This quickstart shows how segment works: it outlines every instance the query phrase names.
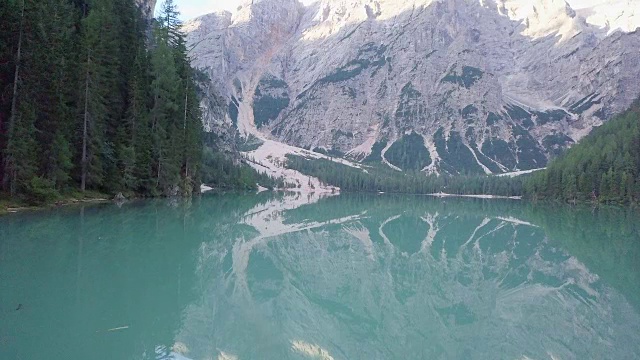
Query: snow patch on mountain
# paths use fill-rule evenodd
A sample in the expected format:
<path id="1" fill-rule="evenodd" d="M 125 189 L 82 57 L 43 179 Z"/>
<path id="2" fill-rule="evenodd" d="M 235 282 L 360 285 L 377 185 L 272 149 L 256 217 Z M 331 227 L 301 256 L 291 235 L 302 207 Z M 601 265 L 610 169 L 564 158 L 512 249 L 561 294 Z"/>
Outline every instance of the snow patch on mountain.
<path id="1" fill-rule="evenodd" d="M 585 18 L 587 23 L 607 30 L 607 35 L 615 31 L 632 32 L 640 27 L 640 1 L 636 0 L 629 0 L 607 1 L 598 0 L 588 2 L 579 7 L 575 7 L 578 14 Z"/>

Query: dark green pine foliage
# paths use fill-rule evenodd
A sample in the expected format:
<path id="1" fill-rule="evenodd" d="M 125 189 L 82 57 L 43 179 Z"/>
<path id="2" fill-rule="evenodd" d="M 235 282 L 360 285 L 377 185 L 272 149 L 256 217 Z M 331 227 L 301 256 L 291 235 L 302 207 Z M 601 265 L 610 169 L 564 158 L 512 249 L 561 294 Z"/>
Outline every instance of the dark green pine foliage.
<path id="1" fill-rule="evenodd" d="M 43 2 L 26 0 L 13 2 L 17 15 L 14 28 L 18 36 L 9 39 L 14 41 L 2 56 L 12 60 L 10 68 L 13 73 L 10 96 L 11 100 L 9 106 L 2 108 L 3 118 L 9 119 L 3 126 L 3 131 L 6 135 L 2 149 L 3 167 L 3 187 L 13 195 L 24 193 L 32 193 L 36 198 L 47 194 L 47 189 L 59 189 L 68 181 L 71 168 L 71 145 L 69 141 L 73 121 L 72 88 L 68 87 L 73 80 L 72 68 L 76 64 L 71 50 L 74 31 L 74 8 L 64 0 L 54 0 Z"/>
<path id="2" fill-rule="evenodd" d="M 345 165 L 324 159 L 310 159 L 293 155 L 287 155 L 288 166 L 305 174 L 316 177 L 324 183 L 337 186 L 347 192 L 377 192 L 423 194 L 429 194 L 442 192 L 460 195 L 481 195 L 518 196 L 522 194 L 522 183 L 520 179 L 504 177 L 473 175 L 445 176 L 427 175 L 419 171 L 408 171 L 402 172 L 391 169 L 385 166 L 367 167 L 367 172 Z"/>
<path id="3" fill-rule="evenodd" d="M 23 9 L 26 4 L 19 0 L 8 0 L 3 2 L 3 6 L 0 6 L 0 40 L 0 84 L 0 184 L 4 189 L 8 189 L 9 185 L 9 176 L 14 174 L 12 165 L 13 161 L 7 152 L 8 132 L 16 130 L 9 128 L 15 126 L 15 119 L 11 116 L 16 105 L 15 100 L 16 98 L 15 93 L 18 89 L 16 79 L 18 78 L 19 70 L 16 66 L 19 60 L 18 49 L 23 34 L 24 22 Z"/>
<path id="4" fill-rule="evenodd" d="M 112 0 L 91 1 L 87 16 L 82 19 L 81 26 L 82 45 L 80 58 L 82 73 L 79 98 L 81 103 L 79 116 L 81 120 L 80 177 L 80 188 L 84 192 L 87 187 L 97 189 L 108 188 L 113 177 L 113 145 L 109 130 L 118 120 L 121 105 L 118 100 L 117 85 L 119 75 L 118 68 L 117 20 Z"/>
<path id="5" fill-rule="evenodd" d="M 408 135 L 405 135 L 397 141 L 393 143 L 386 153 L 385 156 L 390 163 L 404 170 L 419 171 L 431 164 L 432 162 L 430 155 L 427 149 L 424 145 L 424 140 L 422 136 L 416 133 L 412 133 Z"/>
<path id="6" fill-rule="evenodd" d="M 178 96 L 179 80 L 175 65 L 175 60 L 168 44 L 161 39 L 151 54 L 151 64 L 153 77 L 152 86 L 152 93 L 151 124 L 152 144 L 156 182 L 156 187 L 164 187 L 171 183 L 175 183 L 175 177 L 177 173 L 177 162 L 175 158 L 175 144 L 170 136 L 177 132 L 176 121 L 179 116 L 179 101 Z"/>
<path id="7" fill-rule="evenodd" d="M 153 104 L 151 111 L 153 150 L 156 157 L 157 185 L 168 190 L 178 182 L 183 181 L 182 189 L 190 189 L 200 182 L 200 165 L 202 158 L 201 117 L 194 79 L 194 73 L 190 65 L 185 37 L 180 28 L 179 14 L 172 0 L 168 0 L 163 3 L 154 30 L 154 48 L 151 55 L 151 65 L 153 76 L 152 87 Z"/>
<path id="8" fill-rule="evenodd" d="M 191 193 L 199 188 L 202 169 L 202 130 L 198 96 L 184 36 L 181 32 L 175 5 L 169 0 L 162 7 L 161 17 L 153 23 L 153 36 L 149 38 L 149 23 L 142 16 L 133 0 L 5 0 L 0 8 L 0 99 L 0 181 L 3 192 L 30 202 L 48 202 L 63 194 L 79 190 L 147 196 Z"/>
<path id="9" fill-rule="evenodd" d="M 547 199 L 571 202 L 589 201 L 615 203 L 636 203 L 640 201 L 640 99 L 626 111 L 595 130 L 560 157 L 550 163 L 547 170 L 537 173 L 524 183 L 525 194 L 534 199 Z"/>

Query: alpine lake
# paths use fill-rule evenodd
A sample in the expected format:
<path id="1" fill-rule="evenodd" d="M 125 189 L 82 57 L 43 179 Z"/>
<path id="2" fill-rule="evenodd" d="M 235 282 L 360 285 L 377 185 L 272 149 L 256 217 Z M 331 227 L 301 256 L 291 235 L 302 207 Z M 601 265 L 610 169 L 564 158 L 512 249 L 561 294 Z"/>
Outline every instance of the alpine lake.
<path id="1" fill-rule="evenodd" d="M 69 207 L 0 216 L 0 360 L 148 359 L 205 360 L 293 359 L 640 359 L 640 213 L 631 209 L 552 206 L 513 200 L 492 200 L 399 195 L 349 194 L 325 197 L 265 192 L 258 194 L 205 194 L 190 201 L 154 200 Z"/>

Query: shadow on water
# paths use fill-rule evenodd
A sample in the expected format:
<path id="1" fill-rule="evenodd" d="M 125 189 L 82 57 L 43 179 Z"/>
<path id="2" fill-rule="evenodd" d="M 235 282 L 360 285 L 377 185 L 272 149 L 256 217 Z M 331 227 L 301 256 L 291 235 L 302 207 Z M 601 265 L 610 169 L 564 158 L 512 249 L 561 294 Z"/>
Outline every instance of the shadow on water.
<path id="1" fill-rule="evenodd" d="M 640 355 L 640 286 L 638 213 L 630 210 L 538 206 L 511 200 L 441 199 L 419 196 L 352 194 L 326 198 L 264 193 L 258 195 L 212 194 L 190 202 L 142 201 L 121 206 L 105 205 L 0 217 L 0 358 L 133 359 L 175 358 L 180 359 L 365 359 L 600 358 L 633 358 Z"/>
<path id="2" fill-rule="evenodd" d="M 608 207 L 602 208 L 574 207 L 563 206 L 561 207 L 531 207 L 529 211 L 533 222 L 543 227 L 552 243 L 576 257 L 605 283 L 621 292 L 634 307 L 636 311 L 640 313 L 640 212 L 636 209 Z"/>
<path id="3" fill-rule="evenodd" d="M 210 241 L 206 234 L 210 226 L 233 224 L 238 217 L 261 201 L 254 196 L 221 195 L 186 203 L 161 200 L 132 202 L 120 208 L 111 204 L 85 207 L 68 207 L 50 211 L 11 215 L 0 218 L 0 358 L 5 359 L 119 359 L 138 358 L 155 358 L 156 345 L 174 344 L 175 331 L 179 328 L 184 307 L 197 297 L 196 277 L 198 250 L 203 241 Z M 14 310 L 21 303 L 20 311 Z"/>

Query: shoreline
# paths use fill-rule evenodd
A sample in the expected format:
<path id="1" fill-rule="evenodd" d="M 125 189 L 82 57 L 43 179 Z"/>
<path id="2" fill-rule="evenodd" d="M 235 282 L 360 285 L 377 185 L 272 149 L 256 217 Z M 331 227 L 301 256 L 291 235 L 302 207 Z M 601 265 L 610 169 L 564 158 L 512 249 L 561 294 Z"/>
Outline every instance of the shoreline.
<path id="1" fill-rule="evenodd" d="M 437 197 L 441 198 L 452 197 L 464 197 L 468 198 L 487 199 L 499 199 L 518 200 L 522 200 L 522 196 L 510 196 L 490 195 L 486 194 L 478 195 L 453 194 L 443 193 L 432 193 L 430 194 L 424 194 L 427 196 Z"/>
<path id="2" fill-rule="evenodd" d="M 12 214 L 45 210 L 50 210 L 66 206 L 81 205 L 89 205 L 109 203 L 114 203 L 114 200 L 103 194 L 95 194 L 97 197 L 80 199 L 76 197 L 70 197 L 51 203 L 41 205 L 31 206 L 22 204 L 5 199 L 0 199 L 0 217 Z M 362 193 L 380 195 L 402 195 L 425 196 L 444 199 L 447 198 L 468 198 L 488 200 L 526 200 L 521 196 L 508 196 L 481 194 L 477 195 L 463 194 L 435 193 L 423 194 L 376 192 L 360 192 Z M 257 191 L 253 191 L 255 196 L 265 192 L 284 193 L 305 194 L 309 195 L 314 194 L 318 194 L 322 197 L 354 193 L 348 192 L 336 192 L 334 193 L 321 191 L 305 192 L 298 189 L 280 189 L 266 190 L 260 187 Z M 587 202 L 579 202 L 575 204 L 568 204 L 563 202 L 544 200 L 532 201 L 535 204 L 547 204 L 581 206 L 602 207 L 629 207 L 629 205 Z M 210 189 L 205 189 L 199 194 L 233 191 L 233 189 L 229 189 L 212 188 Z M 637 205 L 631 204 L 631 208 L 637 208 Z"/>
<path id="3" fill-rule="evenodd" d="M 48 204 L 38 205 L 31 206 L 12 203 L 3 204 L 0 208 L 0 216 L 19 213 L 28 212 L 33 212 L 43 210 L 47 210 L 73 205 L 87 204 L 91 204 L 108 203 L 113 201 L 111 199 L 101 197 L 99 198 L 80 199 L 74 198 L 70 198 L 57 201 L 53 203 Z"/>

